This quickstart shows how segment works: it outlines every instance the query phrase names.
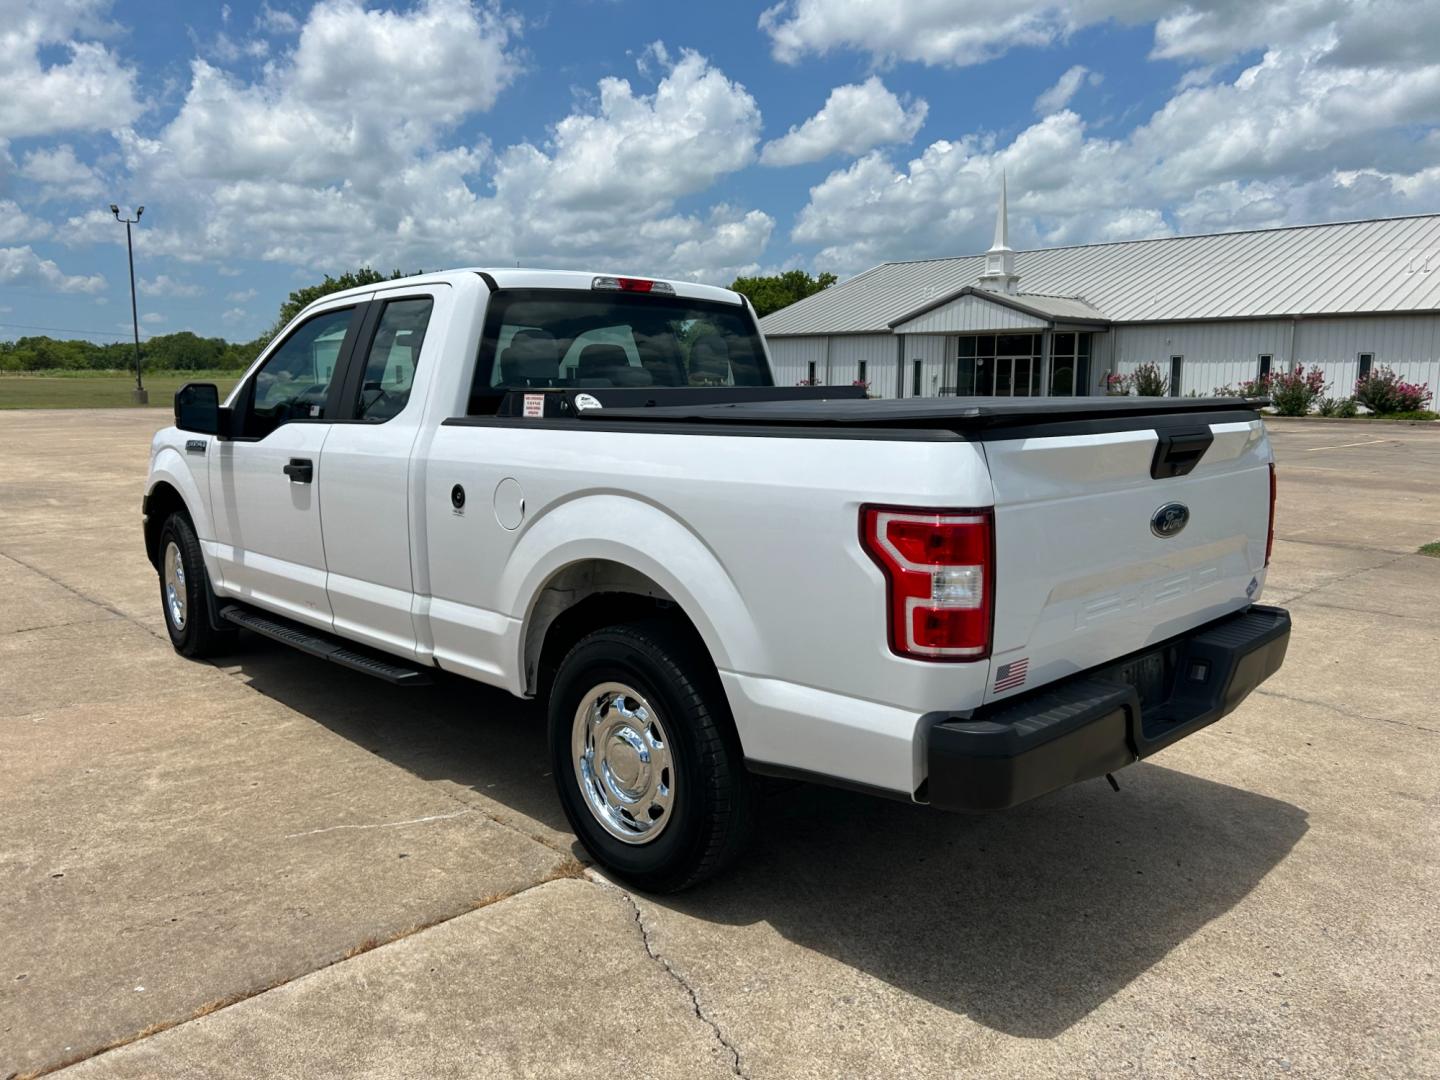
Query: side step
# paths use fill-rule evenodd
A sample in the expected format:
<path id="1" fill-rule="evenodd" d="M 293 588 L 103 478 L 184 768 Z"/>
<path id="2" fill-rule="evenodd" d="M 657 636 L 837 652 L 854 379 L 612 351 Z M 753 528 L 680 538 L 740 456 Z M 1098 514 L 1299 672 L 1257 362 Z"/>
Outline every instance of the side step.
<path id="1" fill-rule="evenodd" d="M 430 685 L 433 681 L 424 670 L 397 658 L 383 657 L 360 649 L 331 635 L 305 627 L 280 617 L 235 604 L 222 606 L 219 614 L 221 618 L 236 625 L 288 645 L 308 654 L 375 677 L 395 685 L 408 686 Z"/>

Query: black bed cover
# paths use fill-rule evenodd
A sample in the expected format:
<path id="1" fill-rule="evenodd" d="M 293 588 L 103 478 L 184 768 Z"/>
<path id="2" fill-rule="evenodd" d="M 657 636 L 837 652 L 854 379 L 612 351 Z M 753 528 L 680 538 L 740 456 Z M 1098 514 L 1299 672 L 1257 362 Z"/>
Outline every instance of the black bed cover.
<path id="1" fill-rule="evenodd" d="M 1201 414 L 1223 414 L 1219 420 L 1253 419 L 1269 399 L 1229 397 L 961 397 L 868 399 L 862 389 L 846 387 L 760 388 L 565 388 L 543 389 L 543 417 L 599 424 L 732 425 L 749 427 L 935 429 L 959 432 L 1018 427 L 1088 424 L 1098 429 L 1135 426 L 1146 418 L 1170 417 L 1169 423 L 1202 422 Z M 525 397 L 535 398 L 536 391 L 512 390 L 498 412 L 500 416 L 523 417 Z"/>

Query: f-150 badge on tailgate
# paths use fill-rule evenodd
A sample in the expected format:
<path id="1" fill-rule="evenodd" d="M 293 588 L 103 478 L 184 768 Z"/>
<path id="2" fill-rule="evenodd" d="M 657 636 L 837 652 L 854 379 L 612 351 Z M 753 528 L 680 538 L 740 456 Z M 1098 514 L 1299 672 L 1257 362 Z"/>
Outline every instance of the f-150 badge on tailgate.
<path id="1" fill-rule="evenodd" d="M 1150 527 L 1153 534 L 1161 539 L 1171 538 L 1183 531 L 1188 523 L 1190 514 L 1187 505 L 1172 502 L 1159 507 L 1151 517 Z"/>

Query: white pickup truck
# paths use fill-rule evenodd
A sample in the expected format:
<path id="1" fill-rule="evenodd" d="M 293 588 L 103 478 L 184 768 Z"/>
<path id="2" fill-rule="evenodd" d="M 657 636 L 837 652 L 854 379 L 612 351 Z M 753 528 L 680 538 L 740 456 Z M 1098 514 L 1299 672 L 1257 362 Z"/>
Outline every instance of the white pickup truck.
<path id="1" fill-rule="evenodd" d="M 190 384 L 176 395 L 176 424 L 156 434 L 144 502 L 144 535 L 174 646 L 187 657 L 223 654 L 242 627 L 396 683 L 423 683 L 438 669 L 547 702 L 551 766 L 570 825 L 603 867 L 649 890 L 675 890 L 713 874 L 737 854 L 756 814 L 755 775 L 803 777 L 948 809 L 997 810 L 1121 768 L 1222 717 L 1282 664 L 1290 632 L 1287 612 L 1258 605 L 1273 537 L 1274 466 L 1256 402 L 1236 399 L 1028 398 L 866 400 L 853 388 L 775 388 L 753 312 L 741 295 L 709 286 L 569 272 L 457 270 L 338 293 L 312 304 L 265 350 L 221 407 L 214 385 Z"/>

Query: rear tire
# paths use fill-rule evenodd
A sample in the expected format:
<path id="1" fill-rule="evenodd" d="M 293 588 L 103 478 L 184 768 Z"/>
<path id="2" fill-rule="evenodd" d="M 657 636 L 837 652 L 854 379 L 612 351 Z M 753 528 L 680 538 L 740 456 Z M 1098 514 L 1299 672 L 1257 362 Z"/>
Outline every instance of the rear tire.
<path id="1" fill-rule="evenodd" d="M 159 538 L 159 583 L 162 609 L 172 645 L 178 653 L 189 658 L 200 659 L 235 651 L 238 635 L 235 631 L 215 629 L 210 622 L 210 584 L 197 537 L 187 515 L 177 512 L 171 514 L 162 527 Z"/>
<path id="2" fill-rule="evenodd" d="M 552 768 L 564 813 L 581 842 L 607 872 L 643 890 L 660 893 L 683 890 L 724 870 L 742 851 L 752 827 L 754 792 L 723 691 L 709 658 L 684 626 L 663 619 L 604 628 L 580 640 L 559 666 L 549 701 L 549 742 Z"/>

